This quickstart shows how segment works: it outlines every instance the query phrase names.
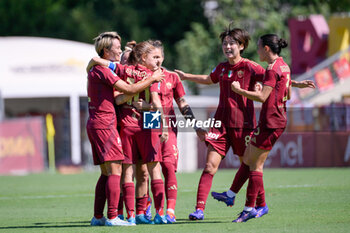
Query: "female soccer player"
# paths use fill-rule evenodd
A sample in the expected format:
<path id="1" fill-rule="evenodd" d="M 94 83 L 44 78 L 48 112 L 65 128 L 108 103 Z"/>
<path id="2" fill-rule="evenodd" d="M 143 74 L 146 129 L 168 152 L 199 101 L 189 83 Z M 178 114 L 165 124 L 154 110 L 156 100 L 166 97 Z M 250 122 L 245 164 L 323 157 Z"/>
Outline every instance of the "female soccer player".
<path id="1" fill-rule="evenodd" d="M 129 221 L 135 221 L 134 210 L 135 189 L 133 181 L 134 171 L 132 164 L 136 164 L 141 157 L 143 163 L 147 164 L 148 171 L 151 178 L 151 188 L 153 195 L 155 207 L 157 212 L 153 223 L 160 224 L 167 223 L 163 212 L 164 200 L 164 184 L 161 176 L 160 167 L 161 155 L 158 153 L 160 148 L 160 143 L 167 140 L 168 134 L 165 127 L 159 139 L 159 132 L 153 132 L 149 129 L 143 129 L 143 119 L 142 114 L 135 109 L 132 105 L 132 99 L 128 100 L 129 96 L 125 96 L 127 102 L 121 106 L 121 136 L 125 157 L 123 164 L 124 179 L 123 186 L 123 193 Z M 157 69 L 162 55 L 149 42 L 140 42 L 133 49 L 128 60 L 128 64 L 137 64 L 132 69 L 128 68 L 116 67 L 116 73 L 121 75 L 130 83 L 136 83 L 150 75 Z M 152 101 L 157 110 L 162 111 L 161 103 L 159 97 L 152 94 L 153 89 L 157 92 L 158 85 L 154 85 L 149 89 L 133 97 L 133 100 L 144 99 L 148 102 Z M 140 216 L 136 216 L 137 223 Z"/>
<path id="2" fill-rule="evenodd" d="M 287 47 L 287 41 L 274 34 L 267 34 L 260 37 L 258 43 L 258 52 L 260 60 L 268 63 L 263 82 L 263 87 L 261 91 L 251 91 L 242 89 L 239 82 L 232 82 L 231 87 L 234 92 L 251 100 L 263 102 L 258 126 L 254 132 L 243 156 L 243 161 L 249 168 L 249 179 L 245 206 L 239 217 L 232 222 L 245 222 L 252 218 L 260 217 L 267 213 L 268 209 L 265 200 L 265 194 L 260 192 L 264 190 L 263 185 L 263 165 L 268 155 L 274 144 L 284 131 L 287 124 L 286 105 L 286 101 L 290 99 L 291 89 L 290 68 L 283 60 L 283 58 L 279 56 L 281 49 Z M 257 198 L 260 191 L 259 200 Z"/>
<path id="3" fill-rule="evenodd" d="M 113 89 L 116 89 L 132 95 L 144 90 L 154 82 L 162 80 L 163 75 L 159 72 L 155 73 L 152 77 L 136 84 L 129 84 L 125 82 L 107 68 L 100 66 L 95 66 L 88 72 L 88 78 L 89 118 L 87 122 L 87 132 L 92 148 L 94 164 L 100 166 L 101 171 L 101 175 L 96 185 L 95 194 L 94 216 L 91 221 L 91 225 L 95 226 L 104 225 L 112 226 L 117 225 L 133 225 L 121 220 L 117 216 L 117 212 L 120 189 L 121 162 L 124 158 L 118 132 L 116 128 L 116 116 L 113 104 L 114 100 Z M 120 45 L 121 37 L 115 32 L 104 32 L 95 38 L 95 47 L 96 51 L 100 57 L 113 62 L 119 61 L 121 52 Z M 103 211 L 106 199 L 108 209 L 107 214 L 108 220 L 103 215 Z"/>
<path id="4" fill-rule="evenodd" d="M 173 105 L 173 99 L 177 104 L 180 111 L 186 119 L 192 120 L 195 119 L 194 115 L 190 107 L 187 103 L 184 97 L 185 93 L 183 86 L 179 77 L 176 72 L 171 72 L 162 67 L 161 66 L 164 59 L 164 50 L 161 41 L 155 40 L 157 41 L 148 41 L 154 46 L 161 51 L 162 57 L 163 58 L 159 64 L 159 67 L 163 72 L 165 76 L 164 79 L 165 81 L 159 85 L 159 93 L 154 93 L 159 95 L 163 108 L 165 116 L 165 120 L 168 122 L 176 122 L 175 112 Z M 162 170 L 165 182 L 165 191 L 167 202 L 167 208 L 166 215 L 167 223 L 171 224 L 176 222 L 175 211 L 177 196 L 177 183 L 176 174 L 178 161 L 177 132 L 177 128 L 172 125 L 170 125 L 168 129 L 169 137 L 168 141 L 161 143 L 161 152 L 163 161 L 161 163 Z M 146 103 L 141 98 L 138 102 L 134 103 L 134 106 L 141 110 L 152 110 L 152 106 Z M 198 137 L 203 141 L 207 132 L 200 128 L 195 128 Z M 147 186 L 146 178 L 139 182 Z"/>
<path id="5" fill-rule="evenodd" d="M 214 119 L 221 120 L 222 124 L 221 128 L 211 128 L 207 136 L 206 141 L 208 148 L 206 164 L 198 185 L 196 211 L 189 215 L 190 220 L 200 220 L 204 219 L 204 212 L 205 205 L 212 183 L 213 178 L 219 166 L 221 161 L 225 156 L 231 146 L 234 153 L 242 157 L 247 143 L 256 125 L 255 120 L 253 101 L 246 98 L 231 91 L 231 82 L 238 81 L 244 89 L 250 90 L 254 90 L 255 82 L 263 80 L 264 69 L 256 63 L 240 56 L 248 46 L 250 38 L 249 34 L 245 30 L 237 28 L 232 29 L 228 28 L 219 35 L 222 43 L 222 50 L 228 61 L 221 63 L 214 69 L 210 75 L 197 75 L 189 74 L 176 70 L 182 80 L 189 80 L 203 84 L 211 84 L 219 82 L 220 86 L 220 98 L 218 107 Z M 247 166 L 243 162 L 241 166 Z M 234 203 L 226 203 L 230 206 Z"/>

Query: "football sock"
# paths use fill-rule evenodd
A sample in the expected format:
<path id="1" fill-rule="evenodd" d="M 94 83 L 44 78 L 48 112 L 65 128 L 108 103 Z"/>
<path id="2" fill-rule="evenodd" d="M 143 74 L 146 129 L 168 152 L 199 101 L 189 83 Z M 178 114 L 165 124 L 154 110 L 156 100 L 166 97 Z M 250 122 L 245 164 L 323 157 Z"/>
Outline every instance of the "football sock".
<path id="1" fill-rule="evenodd" d="M 177 196 L 177 181 L 174 166 L 173 164 L 169 163 L 165 162 L 167 163 L 161 163 L 162 167 L 162 171 L 164 176 L 165 184 L 165 191 L 167 202 L 167 208 L 174 209 L 175 209 Z"/>
<path id="2" fill-rule="evenodd" d="M 104 205 L 105 207 L 106 199 L 106 184 L 108 176 L 101 174 L 98 181 L 97 181 L 95 189 L 95 193 L 94 210 L 94 214 L 95 218 L 99 219 L 103 217 Z"/>
<path id="3" fill-rule="evenodd" d="M 121 192 L 120 194 L 118 206 L 118 215 L 123 215 L 123 211 L 124 205 L 123 206 L 124 202 L 123 199 L 123 195 Z"/>
<path id="4" fill-rule="evenodd" d="M 248 211 L 249 212 L 253 210 L 254 208 L 253 207 L 249 207 L 245 206 L 244 209 L 244 211 Z"/>
<path id="5" fill-rule="evenodd" d="M 247 190 L 246 201 L 245 206 L 248 207 L 255 207 L 255 205 L 258 193 L 263 184 L 263 178 L 262 180 L 263 174 L 262 172 L 255 171 L 251 171 L 249 176 L 249 180 Z"/>
<path id="6" fill-rule="evenodd" d="M 147 204 L 148 196 L 143 196 L 145 197 L 137 197 L 136 200 L 136 215 L 143 214 L 145 214 L 145 211 L 147 207 Z"/>
<path id="7" fill-rule="evenodd" d="M 157 213 L 158 213 L 161 215 L 163 215 L 164 201 L 164 184 L 162 179 L 158 179 L 156 180 L 152 180 L 151 183 L 151 188 L 153 195 L 154 201 L 154 205 Z"/>
<path id="8" fill-rule="evenodd" d="M 213 175 L 203 171 L 203 172 L 200 179 L 197 192 L 197 200 L 196 209 L 200 209 L 204 210 L 205 208 L 206 201 L 212 185 Z"/>
<path id="9" fill-rule="evenodd" d="M 128 182 L 130 183 L 124 183 L 122 186 L 123 190 L 123 194 L 125 206 L 127 213 L 127 218 L 133 217 L 135 209 L 134 210 L 135 200 L 135 187 L 133 182 Z"/>
<path id="10" fill-rule="evenodd" d="M 120 176 L 118 175 L 112 175 L 108 176 L 106 184 L 106 194 L 108 210 L 107 211 L 107 217 L 110 219 L 117 217 L 118 211 L 118 207 L 120 191 Z"/>
<path id="11" fill-rule="evenodd" d="M 240 167 L 237 172 L 235 176 L 232 184 L 230 190 L 235 193 L 237 194 L 240 190 L 249 177 L 249 173 L 250 171 L 249 166 L 248 166 L 243 162 L 242 162 Z"/>
<path id="12" fill-rule="evenodd" d="M 236 193 L 231 190 L 228 190 L 226 193 L 228 197 L 232 198 L 236 196 Z"/>
<path id="13" fill-rule="evenodd" d="M 258 207 L 262 207 L 266 206 L 265 197 L 265 192 L 263 182 L 259 190 L 256 202 L 256 206 Z"/>
<path id="14" fill-rule="evenodd" d="M 168 208 L 166 212 L 167 212 L 167 215 L 169 213 L 174 214 L 175 214 L 175 213 L 174 209 Z"/>

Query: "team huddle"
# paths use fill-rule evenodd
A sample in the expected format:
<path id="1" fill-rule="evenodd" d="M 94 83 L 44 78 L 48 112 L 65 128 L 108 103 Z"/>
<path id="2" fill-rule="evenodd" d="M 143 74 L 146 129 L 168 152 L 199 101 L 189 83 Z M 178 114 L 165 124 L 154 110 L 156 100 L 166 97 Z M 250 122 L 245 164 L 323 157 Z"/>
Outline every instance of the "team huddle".
<path id="1" fill-rule="evenodd" d="M 209 75 L 196 75 L 177 70 L 171 72 L 162 67 L 164 57 L 163 44 L 159 41 L 128 42 L 123 53 L 121 47 L 121 37 L 115 32 L 105 32 L 95 38 L 95 49 L 99 56 L 92 59 L 87 67 L 88 75 L 88 96 L 89 118 L 87 124 L 87 132 L 92 148 L 94 164 L 100 166 L 101 174 L 95 187 L 94 216 L 91 221 L 92 226 L 130 226 L 141 224 L 171 224 L 176 222 L 175 211 L 177 196 L 177 183 L 176 174 L 178 158 L 177 141 L 177 128 L 173 125 L 166 125 L 170 118 L 174 118 L 174 99 L 185 119 L 196 120 L 194 114 L 184 98 L 185 93 L 181 80 L 188 80 L 203 84 L 219 83 L 220 89 L 219 104 L 214 118 L 221 121 L 221 126 L 217 128 L 213 127 L 208 131 L 194 127 L 198 137 L 208 145 L 206 165 L 199 181 L 195 211 L 189 214 L 189 220 L 203 220 L 206 201 L 209 194 L 214 176 L 227 151 L 232 147 L 234 153 L 239 156 L 241 163 L 229 190 L 221 193 L 211 192 L 213 198 L 230 206 L 234 205 L 235 196 L 248 179 L 247 197 L 243 212 L 232 222 L 244 222 L 253 218 L 258 218 L 268 213 L 263 182 L 263 166 L 269 152 L 286 127 L 286 101 L 290 98 L 291 86 L 315 88 L 312 81 L 295 82 L 290 79 L 290 69 L 280 56 L 281 49 L 287 46 L 287 42 L 272 33 L 259 37 L 258 48 L 259 59 L 268 63 L 266 70 L 256 63 L 240 56 L 247 47 L 250 39 L 249 33 L 242 29 L 230 27 L 220 34 L 222 49 L 227 61 L 219 64 Z M 160 113 L 162 125 L 160 130 L 143 129 L 143 111 L 154 111 Z M 258 124 L 256 124 L 253 101 L 263 102 Z M 151 210 L 152 203 L 156 211 L 153 221 Z M 104 209 L 107 201 L 107 219 L 104 215 Z M 125 205 L 126 216 L 122 213 Z"/>

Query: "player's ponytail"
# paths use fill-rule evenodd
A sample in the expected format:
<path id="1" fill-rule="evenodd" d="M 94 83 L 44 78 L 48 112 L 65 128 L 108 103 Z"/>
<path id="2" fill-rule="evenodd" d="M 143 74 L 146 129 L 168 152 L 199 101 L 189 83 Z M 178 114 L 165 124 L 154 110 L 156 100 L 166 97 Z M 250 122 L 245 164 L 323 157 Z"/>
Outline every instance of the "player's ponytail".
<path id="1" fill-rule="evenodd" d="M 284 39 L 283 38 L 279 38 L 276 34 L 266 34 L 260 37 L 260 39 L 263 46 L 267 46 L 270 47 L 271 51 L 275 54 L 279 55 L 281 51 L 281 49 L 286 47 L 288 46 L 288 42 Z"/>

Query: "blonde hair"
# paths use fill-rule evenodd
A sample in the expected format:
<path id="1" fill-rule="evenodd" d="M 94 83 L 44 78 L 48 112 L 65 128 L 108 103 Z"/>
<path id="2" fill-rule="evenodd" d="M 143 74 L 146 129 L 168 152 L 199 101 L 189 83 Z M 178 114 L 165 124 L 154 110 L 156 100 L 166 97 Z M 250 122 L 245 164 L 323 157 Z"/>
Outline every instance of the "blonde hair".
<path id="1" fill-rule="evenodd" d="M 103 57 L 105 48 L 109 50 L 112 47 L 113 39 L 118 39 L 121 43 L 121 38 L 118 34 L 117 32 L 112 31 L 110 32 L 104 32 L 95 38 L 94 39 L 95 43 L 94 43 L 97 54 L 101 57 Z"/>

